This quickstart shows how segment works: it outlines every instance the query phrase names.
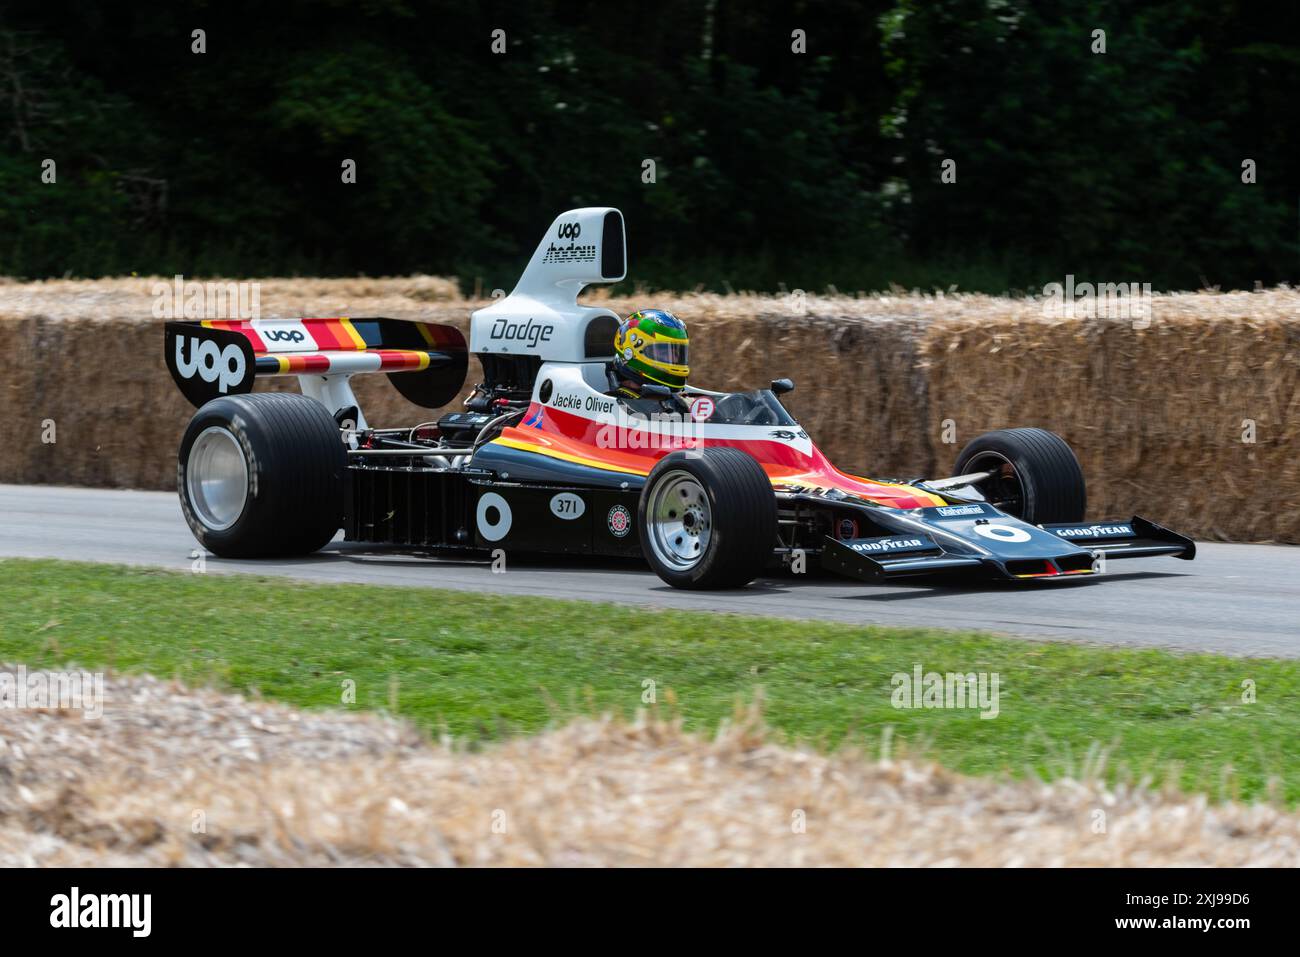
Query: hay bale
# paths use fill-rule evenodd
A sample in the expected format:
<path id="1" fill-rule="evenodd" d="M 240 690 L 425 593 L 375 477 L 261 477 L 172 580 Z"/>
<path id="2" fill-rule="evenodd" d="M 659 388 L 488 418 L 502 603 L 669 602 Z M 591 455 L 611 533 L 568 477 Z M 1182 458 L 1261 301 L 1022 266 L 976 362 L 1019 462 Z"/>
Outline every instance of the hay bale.
<path id="1" fill-rule="evenodd" d="M 315 278 L 268 278 L 240 280 L 258 285 L 261 314 L 268 316 L 316 316 L 361 315 L 347 310 L 355 303 L 364 302 L 373 307 L 450 303 L 460 299 L 457 283 L 449 278 L 417 275 L 405 277 L 319 279 Z M 175 277 L 136 276 L 88 280 L 48 280 L 21 282 L 0 278 L 0 314 L 11 317 L 73 318 L 152 315 L 154 286 L 161 283 L 170 289 Z M 199 282 L 230 283 L 233 279 L 185 277 Z"/>
<path id="2" fill-rule="evenodd" d="M 691 326 L 693 381 L 713 389 L 753 389 L 786 375 L 798 384 L 787 405 L 824 452 L 843 469 L 889 479 L 948 473 L 961 445 L 981 431 L 1034 424 L 1059 432 L 1076 447 L 1090 483 L 1090 517 L 1121 518 L 1136 512 L 1204 538 L 1300 542 L 1300 512 L 1276 505 L 1300 493 L 1300 464 L 1293 453 L 1300 424 L 1300 293 L 1286 288 L 1248 293 L 1171 294 L 1154 297 L 1149 328 L 1114 319 L 1047 320 L 1040 301 L 971 295 L 786 296 L 683 294 L 615 298 L 598 289 L 583 296 L 623 314 L 651 304 L 674 311 Z M 4 383 L 9 413 L 1 424 L 0 481 L 166 488 L 174 484 L 174 450 L 191 411 L 169 380 L 161 355 L 161 322 L 150 317 L 152 278 L 0 284 L 0 343 L 11 362 Z M 263 315 L 378 315 L 452 323 L 468 335 L 469 314 L 487 302 L 459 299 L 450 281 L 416 277 L 372 280 L 263 280 Z M 353 382 L 368 419 L 376 426 L 412 424 L 437 416 L 404 401 L 382 376 L 358 376 Z M 40 424 L 49 417 L 57 422 L 58 443 L 40 445 Z M 257 388 L 293 389 L 293 379 L 274 379 Z M 466 392 L 483 374 L 472 361 Z M 955 424 L 955 442 L 945 442 L 945 420 Z"/>
<path id="3" fill-rule="evenodd" d="M 0 399 L 3 403 L 3 412 L 0 416 L 0 482 L 31 482 L 27 460 L 33 444 L 41 441 L 40 429 L 32 424 L 40 420 L 34 416 L 31 401 L 35 381 L 43 372 L 41 353 L 35 346 L 36 319 L 13 319 L 0 322 L 0 355 L 5 367 L 0 379 Z"/>
<path id="4" fill-rule="evenodd" d="M 23 314 L 29 299 L 7 300 L 5 287 L 0 287 L 0 346 L 11 359 L 13 374 L 5 376 L 5 396 L 12 412 L 0 427 L 5 449 L 0 455 L 0 481 L 153 489 L 175 488 L 175 453 L 185 427 L 194 411 L 172 383 L 162 356 L 163 321 L 150 316 L 146 292 L 133 286 L 129 301 L 135 303 L 136 311 L 99 317 L 69 315 L 56 307 L 55 315 Z M 362 406 L 377 423 L 412 423 L 429 418 L 431 413 L 405 401 L 382 376 L 361 376 L 354 379 Z M 429 311 L 405 300 L 362 304 L 377 309 L 387 308 L 396 318 L 426 318 Z M 260 379 L 256 391 L 297 391 L 296 378 Z M 107 293 L 75 284 L 74 297 L 119 297 L 112 280 Z M 42 444 L 42 422 L 54 421 L 57 442 Z M 467 332 L 468 312 L 461 308 L 449 319 Z M 481 369 L 473 362 L 469 386 L 481 376 Z M 319 307 L 305 311 L 326 314 L 338 311 Z"/>
<path id="5" fill-rule="evenodd" d="M 929 438 L 940 472 L 949 468 L 960 446 L 983 431 L 1010 426 L 1040 426 L 1059 433 L 1075 448 L 1089 481 L 1090 518 L 1125 518 L 1136 512 L 1199 537 L 1216 539 L 1300 541 L 1300 515 L 1276 504 L 1300 488 L 1294 454 L 1299 325 L 1292 319 L 1298 296 L 1285 290 L 1269 294 L 1206 294 L 1155 297 L 1151 326 L 1139 329 L 1126 319 L 1052 320 L 1019 309 L 1005 315 L 937 321 L 928 327 L 920 345 L 931 394 Z M 958 423 L 958 442 L 945 446 L 940 425 L 945 418 Z"/>
<path id="6" fill-rule="evenodd" d="M 1276 805 L 1223 802 L 1130 784 L 1107 785 L 1098 775 L 1105 761 L 1086 762 L 1076 778 L 1051 781 L 966 777 L 908 756 L 886 760 L 844 748 L 830 755 L 773 740 L 756 709 L 741 710 L 711 738 L 684 733 L 680 721 L 643 713 L 633 722 L 591 717 L 477 750 L 425 742 L 410 726 L 372 714 L 298 709 L 136 676 L 108 675 L 103 716 L 92 721 L 55 709 L 0 709 L 0 777 L 0 866 L 1245 866 L 1289 866 L 1300 853 L 1300 815 Z M 1092 829 L 1098 807 L 1106 809 L 1104 834 Z M 205 828 L 195 829 L 195 811 L 202 811 Z"/>

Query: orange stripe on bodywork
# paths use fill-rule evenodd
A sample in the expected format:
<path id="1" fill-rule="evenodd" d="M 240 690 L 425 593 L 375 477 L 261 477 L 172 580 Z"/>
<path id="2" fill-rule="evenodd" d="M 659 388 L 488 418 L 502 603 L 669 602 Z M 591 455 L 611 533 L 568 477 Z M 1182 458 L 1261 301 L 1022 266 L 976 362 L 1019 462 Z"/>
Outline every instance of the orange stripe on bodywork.
<path id="1" fill-rule="evenodd" d="M 649 475 L 648 470 L 619 466 L 558 449 L 502 436 L 495 439 L 491 444 L 497 444 L 549 457 L 607 471 L 643 475 Z"/>
<path id="2" fill-rule="evenodd" d="M 917 499 L 928 499 L 930 505 L 937 506 L 948 505 L 947 500 L 936 494 L 928 492 L 906 483 L 895 483 L 854 475 L 847 473 L 841 473 L 854 480 L 877 486 L 902 490 Z"/>
<path id="3" fill-rule="evenodd" d="M 281 366 L 281 372 L 300 373 L 312 372 L 319 373 L 329 372 L 330 366 L 330 361 L 327 356 L 319 355 L 280 355 L 276 356 Z"/>
<path id="4" fill-rule="evenodd" d="M 367 349 L 367 344 L 354 327 L 350 318 L 341 318 L 340 325 L 343 332 L 349 339 L 356 350 L 363 350 Z"/>
<path id="5" fill-rule="evenodd" d="M 351 350 L 351 341 L 340 333 L 338 321 L 333 319 L 324 320 L 303 320 L 304 325 L 315 341 L 318 349 L 323 351 L 336 350 Z"/>
<path id="6" fill-rule="evenodd" d="M 265 353 L 269 351 L 251 323 L 245 320 L 201 320 L 201 326 L 208 328 L 237 332 L 245 336 L 250 342 L 255 353 Z"/>
<path id="7" fill-rule="evenodd" d="M 646 475 L 662 456 L 679 449 L 712 445 L 738 447 L 757 459 L 774 486 L 786 485 L 808 489 L 836 488 L 857 497 L 891 507 L 907 509 L 947 503 L 942 497 L 906 484 L 875 481 L 852 476 L 835 469 L 814 446 L 811 456 L 757 434 L 754 439 L 675 439 L 667 434 L 637 433 L 641 446 L 631 445 L 632 432 L 610 423 L 603 423 L 561 409 L 531 405 L 527 421 L 540 422 L 506 429 L 503 436 L 528 444 L 529 450 L 550 454 L 557 449 L 577 458 L 568 459 L 615 471 Z"/>
<path id="8" fill-rule="evenodd" d="M 372 351 L 380 356 L 382 369 L 395 371 L 418 370 L 423 370 L 428 367 L 430 360 L 429 353 L 422 351 L 394 350 L 377 349 Z"/>

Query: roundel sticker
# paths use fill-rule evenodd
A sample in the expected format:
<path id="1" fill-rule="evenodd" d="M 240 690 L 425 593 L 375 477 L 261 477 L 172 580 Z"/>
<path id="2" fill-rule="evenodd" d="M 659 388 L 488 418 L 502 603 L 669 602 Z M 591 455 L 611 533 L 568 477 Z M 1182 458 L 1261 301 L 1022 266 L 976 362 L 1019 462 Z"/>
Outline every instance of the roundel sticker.
<path id="1" fill-rule="evenodd" d="M 508 502 L 500 495 L 494 492 L 488 492 L 481 496 L 478 502 L 476 513 L 476 521 L 479 532 L 485 541 L 494 542 L 499 541 L 509 533 L 512 522 L 512 513 Z"/>
<path id="2" fill-rule="evenodd" d="M 1029 541 L 1031 536 L 1027 531 L 1007 525 L 993 523 L 995 524 L 978 524 L 973 526 L 973 530 L 980 536 L 997 541 L 1019 543 Z"/>
<path id="3" fill-rule="evenodd" d="M 693 400 L 690 406 L 690 415 L 693 420 L 699 422 L 708 420 L 713 414 L 715 410 L 715 405 L 713 399 L 703 396 Z"/>
<path id="4" fill-rule="evenodd" d="M 621 504 L 611 507 L 607 517 L 607 523 L 610 533 L 618 538 L 626 537 L 631 529 L 632 523 L 631 515 L 628 509 Z"/>

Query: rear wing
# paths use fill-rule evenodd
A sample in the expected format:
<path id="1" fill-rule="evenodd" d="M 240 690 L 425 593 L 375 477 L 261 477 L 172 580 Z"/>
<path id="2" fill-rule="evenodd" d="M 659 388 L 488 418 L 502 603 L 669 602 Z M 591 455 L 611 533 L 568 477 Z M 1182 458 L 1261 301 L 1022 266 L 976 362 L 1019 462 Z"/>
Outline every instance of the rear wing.
<path id="1" fill-rule="evenodd" d="M 306 318 L 302 319 L 170 321 L 165 324 L 165 358 L 170 374 L 183 395 L 196 407 L 220 396 L 250 392 L 257 377 L 295 375 L 345 378 L 358 373 L 384 372 L 401 395 L 416 405 L 433 409 L 447 404 L 460 392 L 466 376 L 468 360 L 465 339 L 458 329 L 447 325 L 387 318 Z"/>

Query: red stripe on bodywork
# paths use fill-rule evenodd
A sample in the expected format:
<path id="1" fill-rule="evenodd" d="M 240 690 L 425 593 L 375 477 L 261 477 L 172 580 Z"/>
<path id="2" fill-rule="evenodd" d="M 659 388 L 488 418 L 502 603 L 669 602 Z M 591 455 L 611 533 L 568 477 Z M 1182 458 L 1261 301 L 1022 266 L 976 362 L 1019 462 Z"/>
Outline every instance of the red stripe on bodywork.
<path id="1" fill-rule="evenodd" d="M 267 348 L 265 344 L 249 321 L 241 320 L 213 320 L 208 324 L 213 328 L 237 332 L 245 336 L 250 342 L 255 353 L 265 354 L 271 351 Z"/>
<path id="2" fill-rule="evenodd" d="M 304 325 L 315 341 L 318 348 L 322 350 L 342 350 L 355 351 L 355 346 L 350 339 L 345 341 L 337 330 L 339 324 L 336 320 L 328 319 L 319 319 L 317 320 L 303 320 Z"/>
<path id="3" fill-rule="evenodd" d="M 382 369 L 387 370 L 419 369 L 423 353 L 406 350 L 381 350 L 374 350 L 380 356 Z"/>
<path id="4" fill-rule="evenodd" d="M 504 430 L 503 435 L 519 441 L 537 443 L 543 448 L 597 460 L 612 467 L 643 474 L 649 471 L 660 458 L 676 450 L 707 446 L 728 446 L 742 449 L 758 461 L 774 483 L 827 489 L 832 488 L 894 508 L 906 509 L 926 507 L 936 504 L 930 496 L 909 487 L 884 484 L 846 474 L 834 467 L 814 445 L 810 456 L 781 440 L 750 439 L 676 438 L 669 436 L 656 447 L 634 446 L 629 440 L 634 430 L 599 422 L 562 410 L 533 403 L 523 421 L 536 422 L 541 411 L 541 425 L 522 425 Z M 636 437 L 643 441 L 649 437 L 646 432 Z"/>
<path id="5" fill-rule="evenodd" d="M 327 356 L 310 354 L 312 355 L 286 355 L 282 357 L 288 361 L 288 372 L 328 372 L 330 368 L 330 361 Z"/>

